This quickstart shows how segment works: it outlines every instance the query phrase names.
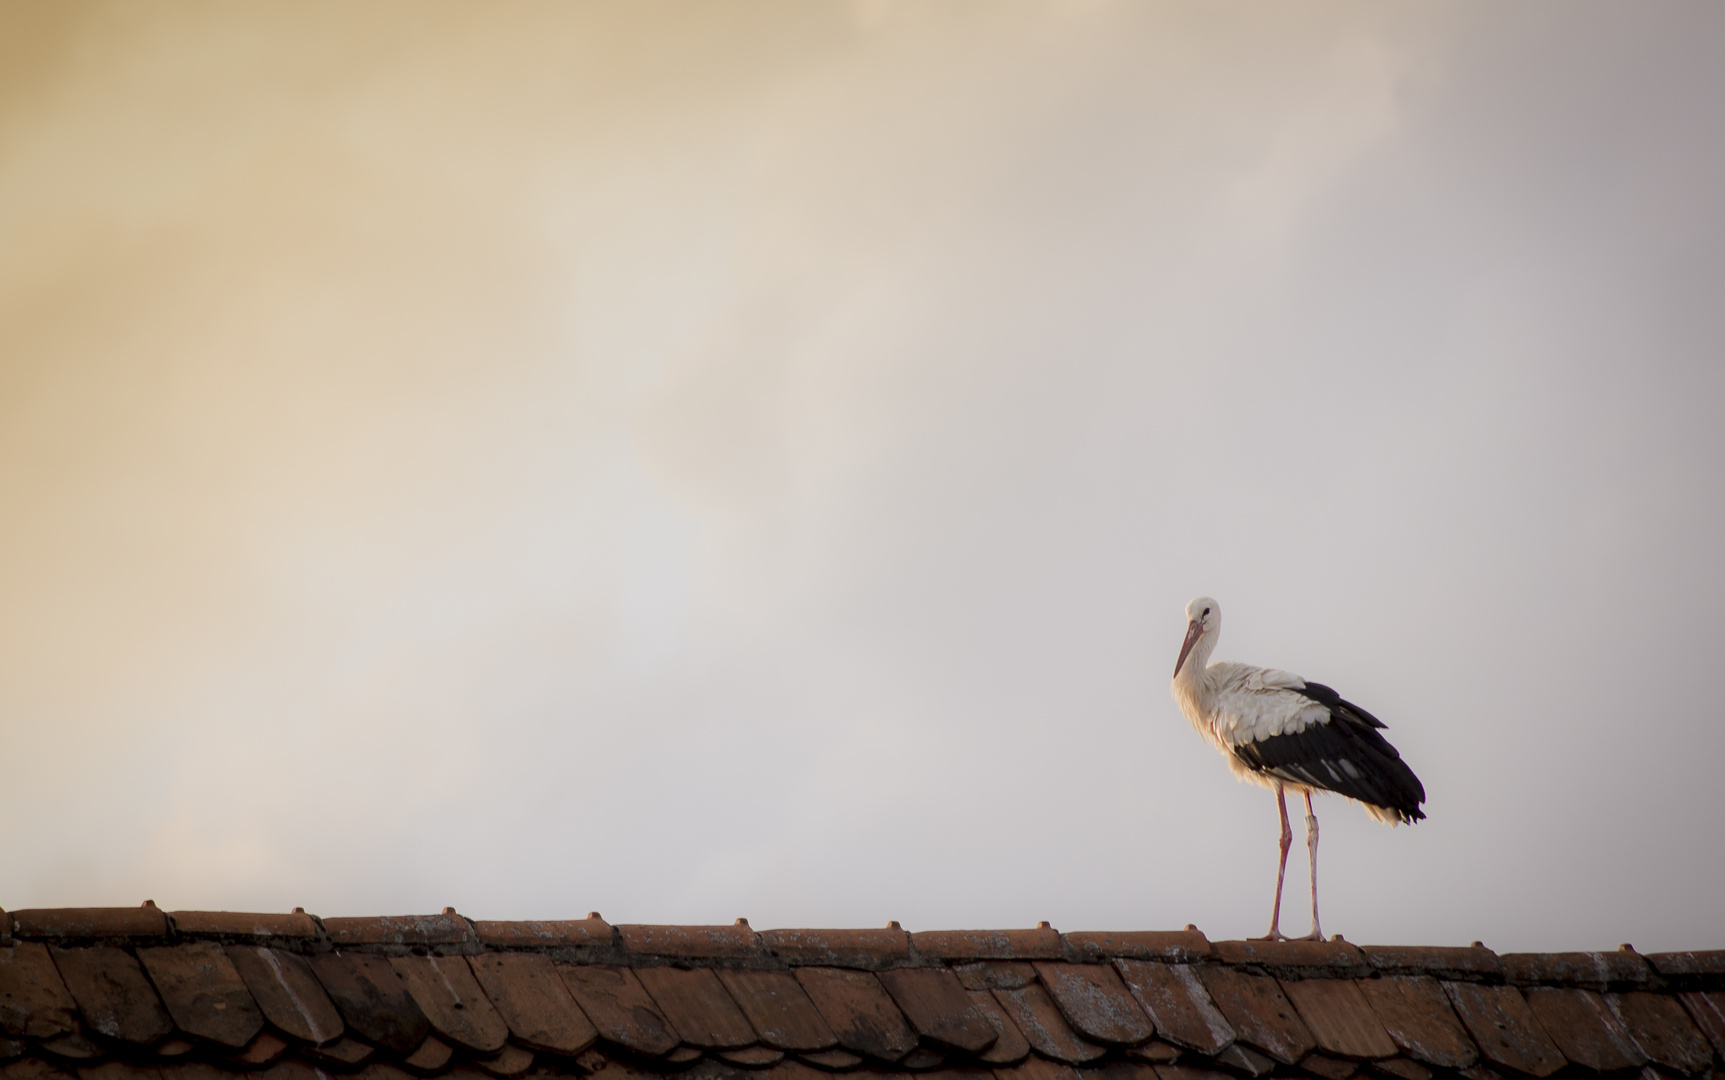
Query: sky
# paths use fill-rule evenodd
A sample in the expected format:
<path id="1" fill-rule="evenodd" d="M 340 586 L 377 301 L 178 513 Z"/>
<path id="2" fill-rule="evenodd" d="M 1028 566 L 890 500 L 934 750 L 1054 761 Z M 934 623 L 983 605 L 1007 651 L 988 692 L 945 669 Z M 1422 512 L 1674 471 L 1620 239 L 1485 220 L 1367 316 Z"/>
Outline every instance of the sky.
<path id="1" fill-rule="evenodd" d="M 1264 932 L 1276 867 L 1274 797 L 1237 782 L 1168 696 L 1189 597 L 1216 596 L 1226 615 L 1217 657 L 1297 671 L 1371 710 L 1426 786 L 1428 820 L 1391 830 L 1336 796 L 1318 800 L 1323 929 L 1359 943 L 1468 944 L 1511 950 L 1725 947 L 1725 694 L 1725 125 L 1725 7 L 1700 3 L 933 1 L 66 3 L 0 4 L 0 907 L 136 905 L 348 915 L 428 913 L 791 927 L 1202 929 L 1215 940 Z M 1283 929 L 1304 932 L 1306 873 L 1296 842 Z"/>

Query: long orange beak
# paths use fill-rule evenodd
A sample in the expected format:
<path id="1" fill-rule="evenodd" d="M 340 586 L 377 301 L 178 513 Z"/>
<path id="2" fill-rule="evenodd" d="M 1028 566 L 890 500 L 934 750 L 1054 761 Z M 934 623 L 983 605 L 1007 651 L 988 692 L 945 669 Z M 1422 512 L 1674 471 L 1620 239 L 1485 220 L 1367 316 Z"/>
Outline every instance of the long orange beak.
<path id="1" fill-rule="evenodd" d="M 1191 620 L 1177 662 L 1173 677 L 1177 677 L 1185 662 L 1203 632 L 1201 621 Z"/>

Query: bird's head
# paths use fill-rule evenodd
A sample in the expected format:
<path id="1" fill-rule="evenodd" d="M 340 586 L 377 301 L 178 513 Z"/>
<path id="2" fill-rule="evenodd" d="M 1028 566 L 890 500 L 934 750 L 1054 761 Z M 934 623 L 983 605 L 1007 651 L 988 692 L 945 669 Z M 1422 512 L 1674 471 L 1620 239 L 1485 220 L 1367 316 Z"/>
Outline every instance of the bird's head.
<path id="1" fill-rule="evenodd" d="M 1178 676 L 1188 657 L 1201 639 L 1208 635 L 1213 644 L 1220 625 L 1219 603 L 1208 597 L 1199 597 L 1190 601 L 1186 608 L 1188 628 L 1173 675 Z"/>

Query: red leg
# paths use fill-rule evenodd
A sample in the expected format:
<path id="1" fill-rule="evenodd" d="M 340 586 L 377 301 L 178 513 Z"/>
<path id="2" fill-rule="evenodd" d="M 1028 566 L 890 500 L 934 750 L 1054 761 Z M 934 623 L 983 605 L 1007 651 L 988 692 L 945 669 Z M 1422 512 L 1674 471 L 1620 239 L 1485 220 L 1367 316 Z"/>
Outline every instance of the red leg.
<path id="1" fill-rule="evenodd" d="M 1310 868 L 1312 920 L 1310 933 L 1306 936 L 1310 940 L 1324 940 L 1319 920 L 1316 877 L 1316 856 L 1319 838 L 1319 826 L 1312 806 L 1311 795 L 1309 791 L 1305 793 L 1307 840 Z"/>
<path id="2" fill-rule="evenodd" d="M 1292 835 L 1285 802 L 1285 792 L 1283 787 L 1278 784 L 1276 790 L 1280 820 L 1279 850 L 1280 854 L 1271 925 L 1266 936 L 1257 940 L 1285 940 L 1285 936 L 1279 930 L 1279 912 L 1285 875 L 1286 862 L 1291 845 Z"/>

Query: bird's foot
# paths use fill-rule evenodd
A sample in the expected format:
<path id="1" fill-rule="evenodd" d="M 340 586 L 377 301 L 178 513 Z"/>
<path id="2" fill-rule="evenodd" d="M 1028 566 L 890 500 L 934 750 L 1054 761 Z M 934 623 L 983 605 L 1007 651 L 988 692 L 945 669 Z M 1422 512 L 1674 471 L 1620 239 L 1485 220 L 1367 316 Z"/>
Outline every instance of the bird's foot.
<path id="1" fill-rule="evenodd" d="M 1290 940 L 1315 941 L 1324 941 L 1325 939 L 1320 929 L 1314 929 L 1313 931 L 1297 939 L 1287 939 Z"/>
<path id="2" fill-rule="evenodd" d="M 1278 930 L 1272 928 L 1269 933 L 1261 937 L 1252 938 L 1246 939 L 1250 941 L 1285 941 L 1290 939 Z"/>

